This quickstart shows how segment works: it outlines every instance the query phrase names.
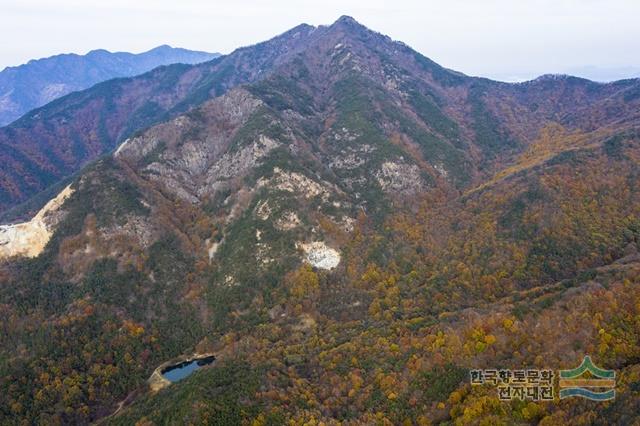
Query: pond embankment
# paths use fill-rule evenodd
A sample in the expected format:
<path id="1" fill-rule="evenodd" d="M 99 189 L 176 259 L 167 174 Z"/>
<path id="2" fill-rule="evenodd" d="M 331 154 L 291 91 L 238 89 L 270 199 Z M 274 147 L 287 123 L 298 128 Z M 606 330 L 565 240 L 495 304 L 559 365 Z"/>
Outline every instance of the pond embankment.
<path id="1" fill-rule="evenodd" d="M 215 359 L 214 353 L 193 353 L 195 354 L 182 356 L 173 359 L 162 364 L 156 368 L 148 380 L 149 385 L 152 392 L 156 392 L 168 386 L 172 383 L 183 379 L 202 367 L 211 364 Z"/>

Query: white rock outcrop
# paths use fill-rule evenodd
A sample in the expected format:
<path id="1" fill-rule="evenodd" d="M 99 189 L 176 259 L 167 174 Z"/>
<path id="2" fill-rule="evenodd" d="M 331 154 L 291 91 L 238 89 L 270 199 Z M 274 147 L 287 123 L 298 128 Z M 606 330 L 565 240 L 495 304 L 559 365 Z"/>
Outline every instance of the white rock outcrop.
<path id="1" fill-rule="evenodd" d="M 118 157 L 119 155 L 125 147 L 130 141 L 132 139 L 128 138 L 118 146 L 118 147 L 114 153 L 114 157 Z"/>
<path id="2" fill-rule="evenodd" d="M 35 257 L 41 253 L 50 239 L 53 231 L 54 224 L 59 221 L 51 219 L 66 199 L 74 192 L 69 185 L 55 197 L 51 200 L 28 222 L 0 226 L 0 259 L 16 256 Z"/>
<path id="3" fill-rule="evenodd" d="M 221 158 L 212 165 L 207 172 L 207 187 L 211 187 L 218 181 L 224 179 L 228 179 L 240 176 L 256 166 L 265 157 L 273 150 L 281 145 L 281 144 L 266 136 L 260 135 L 257 140 L 250 145 L 236 152 L 224 154 Z"/>
<path id="4" fill-rule="evenodd" d="M 383 190 L 387 192 L 400 193 L 414 193 L 420 191 L 424 185 L 420 173 L 420 169 L 415 165 L 402 162 L 384 162 L 379 171 L 374 174 Z"/>
<path id="5" fill-rule="evenodd" d="M 335 268 L 340 263 L 340 253 L 336 250 L 327 246 L 325 243 L 320 241 L 321 242 L 299 243 L 298 247 L 302 249 L 305 253 L 305 259 L 308 263 L 317 268 L 329 270 Z"/>
<path id="6" fill-rule="evenodd" d="M 340 189 L 336 186 L 325 181 L 318 182 L 300 173 L 287 171 L 283 170 L 278 167 L 274 167 L 273 174 L 270 178 L 261 177 L 256 184 L 257 188 L 268 186 L 274 189 L 291 193 L 309 200 L 319 195 L 323 201 L 327 201 L 332 193 L 341 193 Z"/>

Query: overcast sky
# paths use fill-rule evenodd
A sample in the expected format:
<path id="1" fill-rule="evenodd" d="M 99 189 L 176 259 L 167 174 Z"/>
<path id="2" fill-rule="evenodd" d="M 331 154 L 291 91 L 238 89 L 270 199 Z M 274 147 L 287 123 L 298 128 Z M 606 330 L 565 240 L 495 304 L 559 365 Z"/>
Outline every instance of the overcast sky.
<path id="1" fill-rule="evenodd" d="M 602 80 L 640 76 L 640 0 L 378 0 L 326 0 L 307 2 L 300 0 L 208 0 L 0 0 L 0 68 L 60 53 L 83 53 L 98 48 L 119 51 L 140 52 L 162 44 L 193 49 L 228 53 L 237 47 L 262 41 L 303 22 L 314 25 L 329 24 L 343 14 L 349 15 L 371 28 L 404 42 L 444 66 L 469 74 L 510 81 L 529 79 L 545 73 L 572 73 Z"/>

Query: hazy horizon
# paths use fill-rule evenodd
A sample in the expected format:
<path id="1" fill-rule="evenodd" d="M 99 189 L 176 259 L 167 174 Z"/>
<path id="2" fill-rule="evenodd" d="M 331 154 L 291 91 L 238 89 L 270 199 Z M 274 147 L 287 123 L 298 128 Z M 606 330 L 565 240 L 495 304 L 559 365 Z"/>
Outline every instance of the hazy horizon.
<path id="1" fill-rule="evenodd" d="M 342 15 L 349 15 L 368 27 L 401 41 L 445 67 L 471 75 L 506 81 L 525 81 L 549 73 L 569 74 L 600 81 L 640 77 L 640 58 L 635 54 L 640 46 L 640 28 L 634 21 L 640 13 L 640 4 L 629 0 L 560 0 L 533 0 L 523 4 L 513 4 L 505 0 L 490 0 L 483 3 L 466 0 L 449 2 L 433 1 L 398 0 L 391 6 L 382 1 L 346 1 L 328 0 L 321 4 L 295 8 L 298 3 L 288 0 L 277 0 L 266 5 L 255 0 L 239 0 L 230 5 L 214 5 L 196 0 L 186 0 L 178 4 L 165 0 L 154 1 L 144 0 L 132 5 L 123 0 L 115 0 L 107 4 L 76 0 L 61 0 L 54 7 L 43 0 L 26 0 L 19 3 L 0 0 L 3 10 L 0 20 L 0 34 L 4 40 L 19 40 L 0 45 L 0 69 L 23 64 L 31 60 L 67 53 L 83 54 L 98 49 L 139 53 L 164 44 L 182 48 L 227 54 L 236 48 L 261 42 L 302 23 L 327 26 Z"/>

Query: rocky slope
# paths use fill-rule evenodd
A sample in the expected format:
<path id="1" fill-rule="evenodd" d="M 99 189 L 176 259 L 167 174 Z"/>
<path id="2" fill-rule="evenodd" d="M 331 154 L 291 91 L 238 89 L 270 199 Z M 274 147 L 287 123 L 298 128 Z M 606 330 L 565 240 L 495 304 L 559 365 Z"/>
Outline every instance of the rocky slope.
<path id="1" fill-rule="evenodd" d="M 107 81 L 84 91 L 72 93 L 41 108 L 32 111 L 10 125 L 0 129 L 0 158 L 7 167 L 0 171 L 0 212 L 16 205 L 63 178 L 69 176 L 88 162 L 111 150 L 130 135 L 153 124 L 178 114 L 215 96 L 221 95 L 234 86 L 256 80 L 269 73 L 278 62 L 283 61 L 303 46 L 313 28 L 304 25 L 293 29 L 269 41 L 251 47 L 239 49 L 231 54 L 200 65 L 186 65 L 180 64 L 161 67 L 140 76 Z"/>
<path id="2" fill-rule="evenodd" d="M 603 418 L 625 423 L 638 411 L 638 339 L 640 211 L 640 157 L 638 80 L 599 84 L 569 77 L 549 76 L 515 86 L 467 77 L 439 66 L 405 46 L 344 17 L 328 27 L 300 26 L 264 44 L 246 48 L 207 64 L 184 69 L 182 92 L 165 108 L 171 118 L 122 138 L 114 152 L 94 162 L 74 178 L 42 253 L 35 258 L 5 257 L 0 270 L 0 313 L 3 317 L 0 355 L 1 421 L 84 425 L 119 411 L 105 421 L 115 424 L 319 424 L 475 424 L 573 424 Z M 469 386 L 469 368 L 574 368 L 585 353 L 592 354 L 600 366 L 617 370 L 619 399 L 607 405 L 585 405 L 575 401 L 501 403 L 494 388 Z M 157 393 L 148 392 L 146 381 L 157 366 L 182 354 L 215 353 L 215 364 Z M 152 85 L 158 74 L 117 84 Z"/>
<path id="3" fill-rule="evenodd" d="M 45 205 L 29 222 L 21 223 L 5 226 L 0 226 L 0 258 L 7 258 L 18 256 L 36 257 L 43 251 L 51 236 L 51 230 L 55 228 L 60 219 L 56 212 L 72 192 L 71 188 L 68 185 L 63 191 Z"/>
<path id="4" fill-rule="evenodd" d="M 30 61 L 26 64 L 14 67 L 8 67 L 0 72 L 0 125 L 4 126 L 17 119 L 25 113 L 33 109 L 44 105 L 71 92 L 82 90 L 104 81 L 120 77 L 129 77 L 144 73 L 160 66 L 178 63 L 193 64 L 208 61 L 220 55 L 212 53 L 193 51 L 163 45 L 139 54 L 123 52 L 111 52 L 104 50 L 94 50 L 85 55 L 65 54 Z"/>

